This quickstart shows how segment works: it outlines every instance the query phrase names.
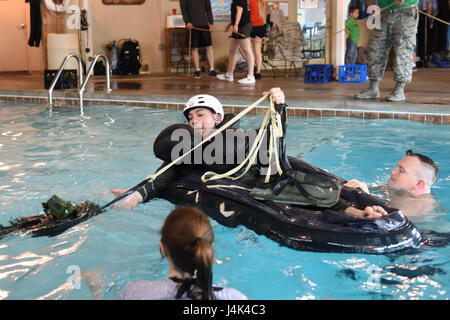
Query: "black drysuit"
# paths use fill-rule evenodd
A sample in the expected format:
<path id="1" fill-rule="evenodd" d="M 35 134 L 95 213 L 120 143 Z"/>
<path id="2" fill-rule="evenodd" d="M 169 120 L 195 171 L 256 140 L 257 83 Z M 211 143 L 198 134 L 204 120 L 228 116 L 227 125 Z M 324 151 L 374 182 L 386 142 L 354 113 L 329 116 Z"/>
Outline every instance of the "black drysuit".
<path id="1" fill-rule="evenodd" d="M 218 173 L 224 173 L 232 169 L 240 163 L 235 157 L 235 163 L 226 165 L 227 161 L 223 161 L 224 164 L 182 164 L 173 166 L 160 175 L 153 181 L 147 183 L 137 190 L 143 198 L 144 203 L 156 197 L 160 197 L 166 188 L 179 177 L 184 175 L 197 166 Z M 187 125 L 173 125 L 162 131 L 155 141 L 154 146 L 154 151 L 156 156 L 164 161 L 162 165 L 157 171 L 172 162 L 171 153 L 173 148 L 178 142 L 170 141 L 170 135 L 175 130 L 183 127 L 191 130 Z M 283 126 L 283 132 L 285 132 L 286 110 L 285 112 L 286 104 L 276 105 L 277 111 L 281 114 Z M 227 152 L 236 155 L 239 148 L 238 144 L 228 146 L 229 150 L 223 150 L 224 159 L 226 158 Z M 289 166 L 290 167 L 285 156 L 280 159 L 283 172 Z M 280 140 L 280 153 L 285 155 L 284 144 Z M 245 155 L 248 154 L 250 147 L 246 139 L 245 146 Z M 193 141 L 189 141 L 186 149 L 191 149 L 194 145 Z M 224 119 L 223 126 L 227 121 L 228 113 Z M 251 171 L 250 175 L 257 175 L 256 171 Z M 190 163 L 196 163 L 191 158 Z M 262 167 L 259 163 L 257 167 Z M 226 143 L 223 148 L 226 149 Z"/>
<path id="2" fill-rule="evenodd" d="M 41 0 L 26 0 L 24 1 L 30 3 L 30 37 L 28 43 L 29 46 L 34 47 L 32 46 L 39 47 L 42 34 L 42 27 L 41 4 Z"/>

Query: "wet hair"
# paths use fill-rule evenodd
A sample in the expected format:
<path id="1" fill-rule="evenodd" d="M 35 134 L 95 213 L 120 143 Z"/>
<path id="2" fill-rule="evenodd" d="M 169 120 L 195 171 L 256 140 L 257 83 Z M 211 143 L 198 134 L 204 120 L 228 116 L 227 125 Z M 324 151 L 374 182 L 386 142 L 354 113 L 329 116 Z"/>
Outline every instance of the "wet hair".
<path id="1" fill-rule="evenodd" d="M 355 6 L 350 6 L 348 10 L 349 14 L 353 13 L 355 10 L 359 10 L 359 8 Z"/>
<path id="2" fill-rule="evenodd" d="M 177 269 L 193 276 L 192 278 L 183 280 L 177 279 L 173 279 L 174 281 L 181 282 L 175 298 L 181 298 L 185 292 L 187 297 L 197 300 L 211 300 L 215 299 L 213 292 L 212 282 L 213 252 L 213 246 L 214 238 L 212 228 L 208 218 L 202 211 L 193 208 L 185 207 L 179 207 L 171 212 L 167 217 L 161 229 L 161 240 L 171 260 Z"/>
<path id="3" fill-rule="evenodd" d="M 429 188 L 435 181 L 438 175 L 439 171 L 439 169 L 435 162 L 430 158 L 424 155 L 419 153 L 415 153 L 411 150 L 407 150 L 406 152 L 406 156 L 409 156 L 418 158 L 421 164 L 421 168 L 419 168 L 418 172 L 419 178 L 423 179 L 426 182 L 427 186 L 427 190 L 429 193 Z"/>

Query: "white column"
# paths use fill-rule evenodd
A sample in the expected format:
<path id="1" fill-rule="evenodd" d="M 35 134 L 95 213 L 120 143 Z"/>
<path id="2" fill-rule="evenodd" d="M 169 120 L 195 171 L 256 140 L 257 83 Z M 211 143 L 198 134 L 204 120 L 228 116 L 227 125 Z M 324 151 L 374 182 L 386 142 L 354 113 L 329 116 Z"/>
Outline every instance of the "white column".
<path id="1" fill-rule="evenodd" d="M 331 63 L 336 66 L 343 65 L 345 58 L 346 43 L 345 24 L 345 20 L 347 19 L 348 11 L 348 6 L 351 0 L 338 0 L 336 1 L 331 1 L 332 19 L 332 33 L 331 40 L 332 46 L 331 51 L 332 49 Z"/>

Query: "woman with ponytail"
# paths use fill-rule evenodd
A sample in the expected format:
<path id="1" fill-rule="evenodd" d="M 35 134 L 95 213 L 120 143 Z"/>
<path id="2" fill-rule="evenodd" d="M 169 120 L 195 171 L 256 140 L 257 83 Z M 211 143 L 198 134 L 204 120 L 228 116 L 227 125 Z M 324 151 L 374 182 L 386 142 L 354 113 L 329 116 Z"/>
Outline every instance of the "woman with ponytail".
<path id="1" fill-rule="evenodd" d="M 167 259 L 169 270 L 168 279 L 153 281 L 142 280 L 130 283 L 119 295 L 120 299 L 132 300 L 151 299 L 174 299 L 215 300 L 233 300 L 248 299 L 245 295 L 235 289 L 214 287 L 212 286 L 214 255 L 213 247 L 214 241 L 214 235 L 208 218 L 202 211 L 193 208 L 181 207 L 170 212 L 162 227 L 160 247 L 163 258 Z"/>

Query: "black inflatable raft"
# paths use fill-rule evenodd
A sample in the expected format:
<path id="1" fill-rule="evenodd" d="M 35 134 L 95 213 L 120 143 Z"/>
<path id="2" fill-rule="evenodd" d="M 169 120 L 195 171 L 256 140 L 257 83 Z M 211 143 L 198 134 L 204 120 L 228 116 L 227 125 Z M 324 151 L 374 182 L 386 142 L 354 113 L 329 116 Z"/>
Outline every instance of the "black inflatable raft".
<path id="1" fill-rule="evenodd" d="M 411 222 L 397 209 L 391 208 L 377 198 L 358 190 L 342 187 L 341 197 L 346 200 L 355 204 L 360 208 L 370 205 L 376 205 L 383 206 L 389 214 L 381 219 L 368 219 L 356 218 L 330 209 L 306 207 L 260 200 L 256 200 L 249 195 L 249 191 L 235 188 L 212 188 L 211 185 L 231 185 L 246 186 L 238 182 L 227 179 L 216 180 L 205 184 L 201 182 L 202 171 L 193 171 L 172 184 L 163 197 L 173 203 L 179 205 L 196 207 L 202 210 L 212 218 L 225 226 L 232 227 L 243 225 L 260 235 L 264 235 L 278 242 L 282 245 L 299 250 L 306 250 L 328 252 L 348 252 L 378 254 L 389 253 L 418 246 L 421 240 L 421 234 Z M 310 174 L 328 176 L 343 182 L 343 180 L 325 171 L 294 158 L 288 158 L 292 168 Z"/>

